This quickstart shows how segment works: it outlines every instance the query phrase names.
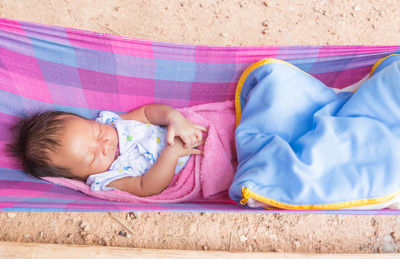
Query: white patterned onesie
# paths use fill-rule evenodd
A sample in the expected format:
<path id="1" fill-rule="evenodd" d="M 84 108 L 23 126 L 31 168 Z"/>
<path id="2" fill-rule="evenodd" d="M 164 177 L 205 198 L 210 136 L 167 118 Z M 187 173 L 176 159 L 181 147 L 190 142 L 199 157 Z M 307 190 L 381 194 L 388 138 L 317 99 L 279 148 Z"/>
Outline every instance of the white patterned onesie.
<path id="1" fill-rule="evenodd" d="M 119 141 L 119 155 L 110 167 L 108 171 L 88 176 L 86 184 L 90 185 L 92 191 L 107 190 L 116 189 L 106 185 L 113 181 L 128 176 L 135 177 L 144 175 L 151 167 L 155 162 L 166 145 L 166 138 L 167 130 L 165 126 L 147 124 L 133 120 L 124 120 L 116 113 L 108 111 L 101 111 L 96 121 L 112 126 L 117 130 Z M 179 173 L 185 166 L 190 157 L 189 156 L 179 158 L 177 166 L 175 170 L 175 174 Z"/>

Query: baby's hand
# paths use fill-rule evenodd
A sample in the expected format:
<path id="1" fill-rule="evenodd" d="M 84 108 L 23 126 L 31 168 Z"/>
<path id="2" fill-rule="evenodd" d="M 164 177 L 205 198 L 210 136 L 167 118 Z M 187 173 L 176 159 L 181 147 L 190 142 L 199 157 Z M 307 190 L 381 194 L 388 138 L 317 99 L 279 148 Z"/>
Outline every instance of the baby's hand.
<path id="1" fill-rule="evenodd" d="M 202 131 L 207 132 L 206 128 L 200 125 L 195 124 L 186 119 L 182 114 L 177 111 L 175 111 L 169 118 L 167 138 L 167 143 L 173 146 L 175 137 L 180 137 L 184 143 L 184 148 L 196 147 L 203 141 Z"/>
<path id="2" fill-rule="evenodd" d="M 192 147 L 185 148 L 184 143 L 181 138 L 177 137 L 174 140 L 174 144 L 168 146 L 165 148 L 171 151 L 169 152 L 173 152 L 179 157 L 181 157 L 191 155 L 196 155 L 203 154 L 203 150 L 201 148 L 197 148 L 205 143 L 203 142 L 205 141 L 201 141 L 197 143 Z"/>

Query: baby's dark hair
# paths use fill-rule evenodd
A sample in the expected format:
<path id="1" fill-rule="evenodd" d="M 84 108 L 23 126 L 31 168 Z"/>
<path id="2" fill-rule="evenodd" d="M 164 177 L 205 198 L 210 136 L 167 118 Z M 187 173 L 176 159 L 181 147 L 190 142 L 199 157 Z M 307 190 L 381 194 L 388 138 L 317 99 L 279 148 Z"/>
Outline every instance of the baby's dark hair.
<path id="1" fill-rule="evenodd" d="M 6 145 L 8 152 L 21 160 L 25 172 L 39 178 L 48 176 L 74 178 L 68 168 L 62 168 L 54 165 L 50 158 L 51 154 L 55 153 L 60 145 L 60 136 L 62 131 L 66 124 L 67 120 L 66 115 L 80 116 L 72 113 L 60 111 L 47 111 L 34 114 L 33 115 L 19 121 L 13 128 L 13 132 L 15 133 L 14 142 Z"/>

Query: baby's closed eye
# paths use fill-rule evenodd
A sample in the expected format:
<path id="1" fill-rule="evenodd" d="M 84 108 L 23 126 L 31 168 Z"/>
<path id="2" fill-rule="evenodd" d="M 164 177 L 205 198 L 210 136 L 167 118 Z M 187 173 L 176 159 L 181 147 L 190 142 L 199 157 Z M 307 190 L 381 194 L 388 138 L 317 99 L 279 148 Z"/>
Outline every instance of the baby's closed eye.
<path id="1" fill-rule="evenodd" d="M 102 131 L 101 126 L 102 125 L 98 124 L 98 131 L 97 138 L 100 138 L 101 136 Z"/>
<path id="2" fill-rule="evenodd" d="M 90 160 L 91 161 L 89 165 L 90 168 L 95 162 L 96 160 L 96 155 L 97 154 L 93 153 Z"/>

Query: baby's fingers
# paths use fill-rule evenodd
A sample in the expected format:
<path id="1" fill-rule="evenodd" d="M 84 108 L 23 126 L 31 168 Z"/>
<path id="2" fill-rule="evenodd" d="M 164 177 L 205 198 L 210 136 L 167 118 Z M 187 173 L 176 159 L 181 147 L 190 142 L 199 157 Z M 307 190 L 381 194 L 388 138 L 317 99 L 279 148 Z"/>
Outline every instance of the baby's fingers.
<path id="1" fill-rule="evenodd" d="M 197 147 L 203 144 L 204 144 L 204 142 L 201 135 L 199 138 L 197 135 L 193 135 L 195 136 L 189 137 L 188 136 L 187 141 L 183 140 L 185 144 L 185 148 L 188 148 Z"/>
<path id="2" fill-rule="evenodd" d="M 189 155 L 198 155 L 203 154 L 203 150 L 195 148 L 190 148 L 189 150 L 188 148 Z"/>
<path id="3" fill-rule="evenodd" d="M 205 141 L 203 140 L 201 140 L 197 142 L 194 144 L 194 147 L 198 147 L 204 145 L 205 143 Z"/>
<path id="4" fill-rule="evenodd" d="M 184 142 L 184 146 L 185 148 L 189 148 L 193 147 L 194 140 L 189 136 L 184 135 L 186 136 L 181 136 L 182 141 Z"/>
<path id="5" fill-rule="evenodd" d="M 174 144 L 175 132 L 173 129 L 168 129 L 167 136 L 167 142 L 169 145 L 173 145 Z"/>
<path id="6" fill-rule="evenodd" d="M 195 128 L 205 132 L 209 131 L 208 130 L 206 127 L 196 124 L 194 124 L 194 126 Z"/>
<path id="7" fill-rule="evenodd" d="M 195 137 L 194 141 L 197 142 L 201 141 L 203 137 L 202 132 L 200 130 L 196 130 L 194 133 L 194 139 Z"/>

